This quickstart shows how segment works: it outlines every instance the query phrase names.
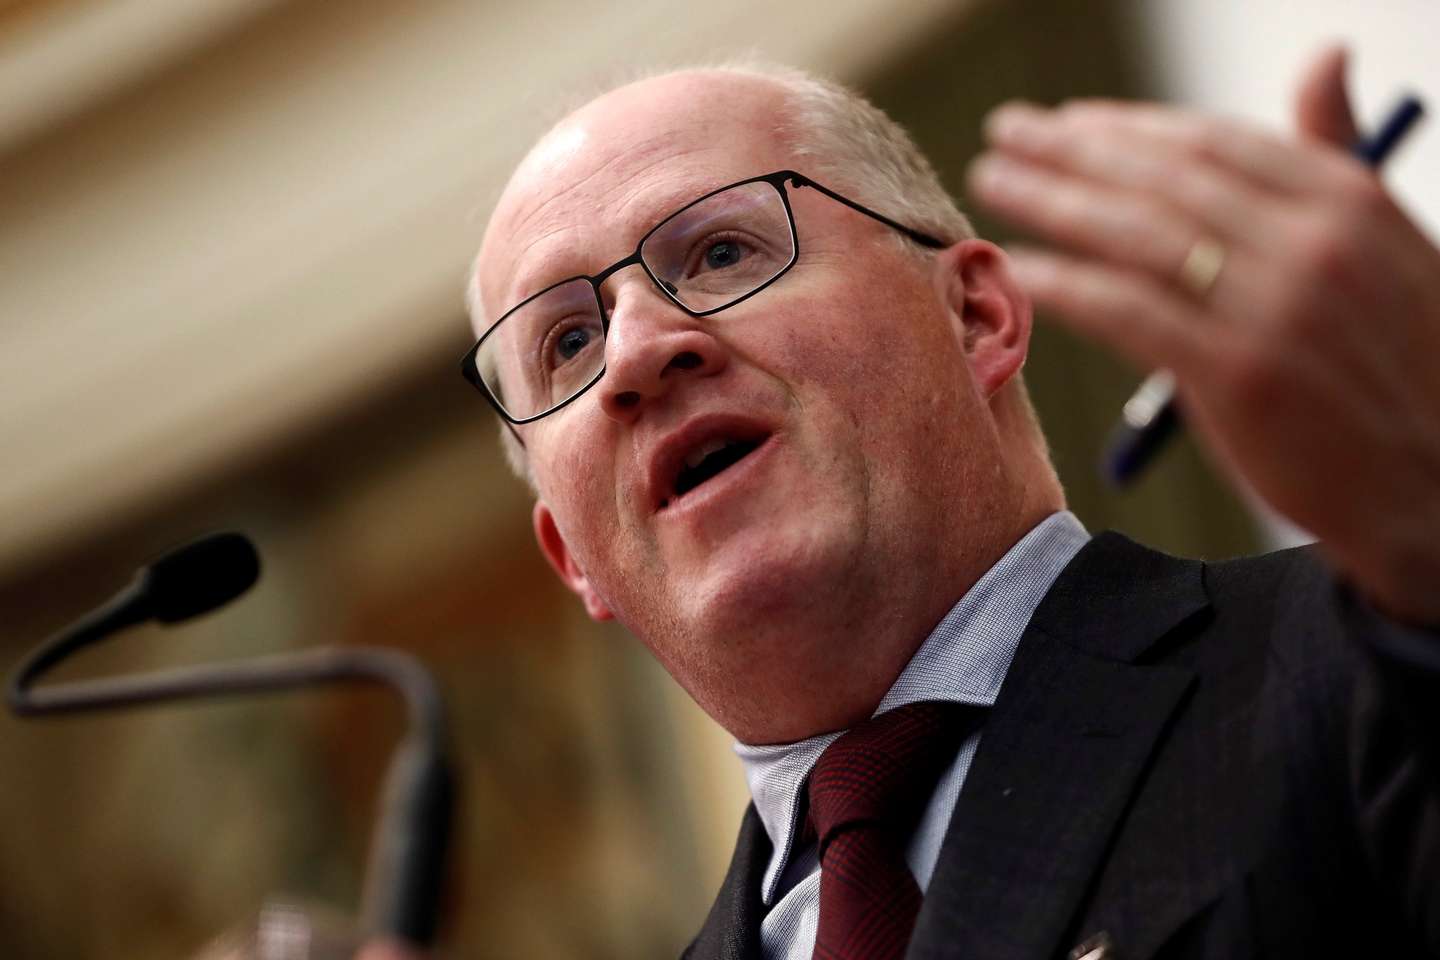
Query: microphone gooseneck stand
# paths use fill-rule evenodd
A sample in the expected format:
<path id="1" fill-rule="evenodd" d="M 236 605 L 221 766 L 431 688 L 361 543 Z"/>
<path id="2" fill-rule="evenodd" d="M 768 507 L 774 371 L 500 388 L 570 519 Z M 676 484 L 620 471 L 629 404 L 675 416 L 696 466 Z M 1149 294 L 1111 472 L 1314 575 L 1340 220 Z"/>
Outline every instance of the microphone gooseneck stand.
<path id="1" fill-rule="evenodd" d="M 215 609 L 245 592 L 259 576 L 259 559 L 247 537 L 224 532 L 178 548 L 146 568 L 110 600 L 40 644 L 14 670 L 4 691 L 11 710 L 21 716 L 85 712 L 168 702 L 291 690 L 329 683 L 372 682 L 391 688 L 405 701 L 409 731 L 390 762 L 384 800 L 366 870 L 364 918 L 366 933 L 395 938 L 423 948 L 434 940 L 450 824 L 452 784 L 445 751 L 443 704 L 432 675 L 416 658 L 400 650 L 372 647 L 324 648 L 247 660 L 31 688 L 35 681 L 70 655 L 123 629 L 152 620 L 172 624 Z"/>

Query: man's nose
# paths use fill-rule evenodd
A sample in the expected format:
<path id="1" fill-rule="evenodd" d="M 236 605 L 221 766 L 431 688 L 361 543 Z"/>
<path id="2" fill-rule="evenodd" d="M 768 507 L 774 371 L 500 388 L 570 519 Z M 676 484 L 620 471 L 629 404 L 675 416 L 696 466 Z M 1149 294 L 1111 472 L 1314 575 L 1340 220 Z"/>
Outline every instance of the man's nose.
<path id="1" fill-rule="evenodd" d="M 712 334 L 708 319 L 693 318 L 659 292 L 642 274 L 617 285 L 605 345 L 606 373 L 596 388 L 601 392 L 600 404 L 607 415 L 620 422 L 633 422 L 648 405 L 658 402 L 683 383 L 716 374 L 727 364 L 727 351 Z"/>

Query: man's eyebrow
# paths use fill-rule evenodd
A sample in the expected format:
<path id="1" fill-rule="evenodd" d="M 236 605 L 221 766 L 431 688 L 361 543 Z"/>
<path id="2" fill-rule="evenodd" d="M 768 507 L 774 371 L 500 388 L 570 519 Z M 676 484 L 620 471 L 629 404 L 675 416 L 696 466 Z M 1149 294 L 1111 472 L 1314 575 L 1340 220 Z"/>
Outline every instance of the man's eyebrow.
<path id="1" fill-rule="evenodd" d="M 502 310 L 507 310 L 558 281 L 582 272 L 577 264 L 565 272 L 566 260 L 573 252 L 569 245 L 561 244 L 556 249 L 554 244 L 538 256 L 531 256 L 516 274 L 513 281 L 506 286 L 506 302 L 500 305 Z M 565 224 L 556 222 L 549 225 L 544 233 L 530 238 L 523 249 L 515 253 L 514 259 L 517 264 L 527 259 L 526 254 L 565 230 Z"/>
<path id="2" fill-rule="evenodd" d="M 622 219 L 629 209 L 640 203 L 648 205 L 648 219 L 640 225 L 642 233 L 635 235 L 634 242 L 639 242 L 641 235 L 680 209 L 729 181 L 721 179 L 718 175 L 700 176 L 697 171 L 696 178 L 688 182 L 681 182 L 669 187 L 634 187 L 618 206 Z M 693 149 L 657 155 L 654 160 L 636 172 L 636 176 L 658 165 L 672 165 L 682 161 L 689 155 L 698 151 Z"/>

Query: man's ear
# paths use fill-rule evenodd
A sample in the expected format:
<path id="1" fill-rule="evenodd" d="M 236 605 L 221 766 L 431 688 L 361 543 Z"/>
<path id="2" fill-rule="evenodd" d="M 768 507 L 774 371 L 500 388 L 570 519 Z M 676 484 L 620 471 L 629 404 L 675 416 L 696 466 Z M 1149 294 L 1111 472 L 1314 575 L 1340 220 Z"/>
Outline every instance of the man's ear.
<path id="1" fill-rule="evenodd" d="M 563 583 L 581 599 L 588 614 L 592 619 L 599 621 L 614 619 L 613 613 L 605 602 L 594 589 L 572 556 L 551 512 L 543 501 L 537 501 L 532 512 L 533 526 L 540 549 Z"/>
<path id="2" fill-rule="evenodd" d="M 967 238 L 936 255 L 934 278 L 937 292 L 959 329 L 975 382 L 988 399 L 1019 372 L 1027 355 L 1032 325 L 1031 302 L 1010 273 L 1008 256 L 992 242 Z"/>

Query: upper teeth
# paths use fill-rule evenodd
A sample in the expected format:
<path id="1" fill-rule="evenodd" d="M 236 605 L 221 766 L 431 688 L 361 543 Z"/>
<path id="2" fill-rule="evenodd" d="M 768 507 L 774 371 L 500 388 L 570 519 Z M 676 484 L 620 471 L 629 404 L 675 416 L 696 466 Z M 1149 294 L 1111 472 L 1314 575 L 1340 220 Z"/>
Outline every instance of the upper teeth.
<path id="1" fill-rule="evenodd" d="M 708 456 L 723 449 L 728 445 L 728 441 L 717 439 L 703 444 L 692 451 L 684 460 L 684 465 L 688 468 L 695 468 Z"/>

